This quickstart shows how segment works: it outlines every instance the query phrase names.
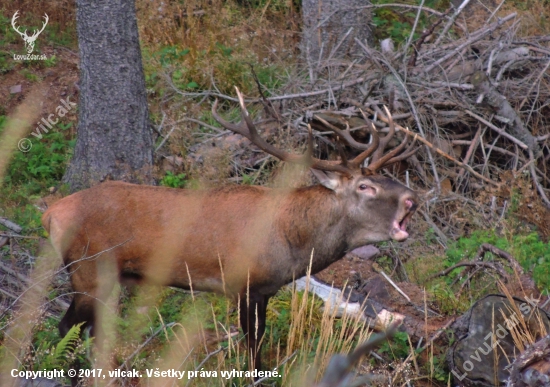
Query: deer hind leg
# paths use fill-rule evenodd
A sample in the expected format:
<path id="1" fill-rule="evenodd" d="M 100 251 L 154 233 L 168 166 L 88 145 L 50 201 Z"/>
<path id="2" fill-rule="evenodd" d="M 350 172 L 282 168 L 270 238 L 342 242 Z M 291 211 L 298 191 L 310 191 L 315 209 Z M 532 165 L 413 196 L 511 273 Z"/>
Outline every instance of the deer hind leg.
<path id="1" fill-rule="evenodd" d="M 265 331 L 267 305 L 270 297 L 258 294 L 250 293 L 248 297 L 245 295 L 240 296 L 240 323 L 247 340 L 247 348 L 249 363 L 249 369 L 253 363 L 255 369 L 260 370 L 261 368 L 261 341 Z"/>
<path id="2" fill-rule="evenodd" d="M 100 310 L 105 304 L 113 288 L 116 281 L 116 271 L 101 270 L 102 264 L 91 260 L 87 262 L 84 260 L 70 266 L 71 276 L 71 281 L 74 294 L 71 304 L 61 321 L 59 325 L 59 329 L 61 336 L 65 336 L 70 329 L 75 325 L 80 323 L 84 323 L 81 327 L 81 334 L 88 328 L 90 328 L 90 336 L 95 337 L 94 344 L 94 352 L 100 355 L 103 351 L 103 341 L 104 337 L 99 314 Z M 75 360 L 72 365 L 73 369 L 77 370 L 77 375 L 71 378 L 71 385 L 74 387 L 81 384 L 81 379 L 78 374 L 81 367 L 80 360 Z"/>
<path id="3" fill-rule="evenodd" d="M 117 280 L 116 270 L 106 270 L 105 265 L 106 260 L 98 261 L 92 259 L 89 261 L 84 261 L 76 263 L 70 267 L 71 275 L 71 282 L 74 295 L 72 302 L 65 315 L 59 324 L 59 328 L 61 335 L 65 335 L 73 325 L 85 322 L 80 331 L 90 327 L 90 336 L 97 336 L 101 331 L 101 323 L 98 319 L 98 308 L 102 308 L 113 289 L 114 285 Z"/>

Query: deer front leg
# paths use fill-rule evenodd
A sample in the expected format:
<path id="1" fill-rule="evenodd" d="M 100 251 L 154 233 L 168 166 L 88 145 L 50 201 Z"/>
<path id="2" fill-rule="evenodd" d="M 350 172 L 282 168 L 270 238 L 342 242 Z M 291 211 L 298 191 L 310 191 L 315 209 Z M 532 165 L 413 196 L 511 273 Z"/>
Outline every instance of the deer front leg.
<path id="1" fill-rule="evenodd" d="M 266 315 L 267 305 L 270 297 L 254 293 L 250 293 L 248 298 L 246 294 L 240 297 L 240 321 L 242 329 L 247 341 L 247 348 L 249 363 L 249 369 L 254 369 L 261 370 L 261 340 L 265 332 Z"/>

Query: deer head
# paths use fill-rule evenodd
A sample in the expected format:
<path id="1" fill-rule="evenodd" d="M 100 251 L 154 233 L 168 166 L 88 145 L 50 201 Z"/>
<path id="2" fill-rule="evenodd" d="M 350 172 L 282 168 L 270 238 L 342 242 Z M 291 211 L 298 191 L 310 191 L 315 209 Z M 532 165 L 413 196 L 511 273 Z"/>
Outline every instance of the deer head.
<path id="1" fill-rule="evenodd" d="M 47 14 L 44 15 L 45 22 L 44 20 L 43 25 L 40 30 L 35 30 L 32 36 L 27 36 L 27 30 L 21 32 L 16 25 L 15 21 L 19 17 L 18 12 L 20 11 L 16 11 L 12 18 L 11 23 L 14 30 L 23 38 L 27 52 L 30 54 L 33 52 L 36 39 L 45 28 L 48 23 L 49 18 Z"/>

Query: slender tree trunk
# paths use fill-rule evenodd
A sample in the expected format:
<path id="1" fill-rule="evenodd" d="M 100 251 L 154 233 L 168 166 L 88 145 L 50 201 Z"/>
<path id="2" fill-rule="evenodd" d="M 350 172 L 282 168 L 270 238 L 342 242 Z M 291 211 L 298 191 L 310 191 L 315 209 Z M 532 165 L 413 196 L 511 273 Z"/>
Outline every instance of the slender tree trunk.
<path id="1" fill-rule="evenodd" d="M 336 59 L 348 55 L 353 55 L 361 53 L 361 49 L 356 43 L 354 37 L 367 44 L 372 42 L 372 32 L 370 27 L 371 17 L 370 9 L 361 8 L 370 5 L 370 0 L 302 0 L 302 8 L 304 25 L 302 45 L 302 52 L 310 65 L 328 59 Z"/>
<path id="2" fill-rule="evenodd" d="M 148 124 L 148 110 L 134 0 L 77 0 L 77 25 L 80 59 L 80 91 L 79 120 L 75 153 L 64 178 L 73 192 L 88 187 L 97 182 L 109 179 L 143 183 L 152 183 L 152 137 Z"/>

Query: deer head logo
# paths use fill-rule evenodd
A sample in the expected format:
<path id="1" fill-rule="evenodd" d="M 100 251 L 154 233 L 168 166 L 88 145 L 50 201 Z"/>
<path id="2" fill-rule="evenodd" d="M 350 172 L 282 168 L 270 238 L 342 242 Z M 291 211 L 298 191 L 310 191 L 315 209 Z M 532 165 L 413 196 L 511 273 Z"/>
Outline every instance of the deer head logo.
<path id="1" fill-rule="evenodd" d="M 40 34 L 45 28 L 48 23 L 49 18 L 47 14 L 43 15 L 45 20 L 42 27 L 39 31 L 35 29 L 33 35 L 29 36 L 27 34 L 27 30 L 21 32 L 18 28 L 15 23 L 16 20 L 19 16 L 19 11 L 16 11 L 12 18 L 11 23 L 14 30 L 21 35 L 25 43 L 26 51 L 27 49 L 28 55 L 32 53 L 34 49 L 34 45 L 37 38 Z"/>

